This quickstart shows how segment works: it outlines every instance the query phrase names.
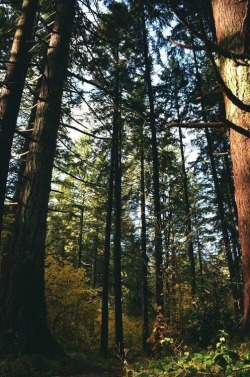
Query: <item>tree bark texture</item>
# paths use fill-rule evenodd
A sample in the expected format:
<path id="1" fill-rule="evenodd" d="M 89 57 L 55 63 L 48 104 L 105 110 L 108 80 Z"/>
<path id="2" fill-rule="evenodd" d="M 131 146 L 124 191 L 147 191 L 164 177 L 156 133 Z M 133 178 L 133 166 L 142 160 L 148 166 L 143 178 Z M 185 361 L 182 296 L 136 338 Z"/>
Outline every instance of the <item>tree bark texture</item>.
<path id="1" fill-rule="evenodd" d="M 22 9 L 19 18 L 11 50 L 5 78 L 2 84 L 2 88 L 0 96 L 0 159 L 1 163 L 0 176 L 0 233 L 1 235 L 3 212 L 5 195 L 8 172 L 12 144 L 24 86 L 30 59 L 30 55 L 29 51 L 31 47 L 32 33 L 37 7 L 38 0 L 24 0 L 22 4 Z"/>
<path id="2" fill-rule="evenodd" d="M 242 259 L 244 282 L 244 303 L 243 334 L 250 337 L 250 138 L 247 137 L 231 129 L 230 134 L 230 139 L 235 189 L 235 195 L 237 207 L 239 232 L 242 252 Z M 249 53 L 250 33 L 249 26 L 250 22 L 249 1 L 217 0 L 213 0 L 212 3 L 218 45 L 223 48 L 235 53 Z M 238 98 L 243 105 L 250 105 L 250 69 L 249 65 L 250 61 L 238 61 L 220 56 L 220 73 L 223 80 L 234 96 Z M 241 105 L 225 94 L 224 99 L 227 119 L 249 132 L 250 130 L 250 113 L 242 110 Z"/>
<path id="3" fill-rule="evenodd" d="M 41 87 L 32 136 L 26 161 L 19 203 L 16 216 L 15 226 L 8 245 L 3 257 L 0 282 L 1 286 L 0 299 L 0 330 L 1 346 L 5 352 L 8 351 L 22 353 L 39 353 L 51 355 L 60 352 L 60 348 L 53 339 L 47 327 L 44 287 L 44 268 L 46 225 L 46 221 L 53 163 L 56 146 L 57 133 L 60 121 L 61 102 L 68 61 L 69 45 L 74 16 L 75 1 L 69 0 L 57 0 L 55 18 L 48 49 L 43 81 Z"/>

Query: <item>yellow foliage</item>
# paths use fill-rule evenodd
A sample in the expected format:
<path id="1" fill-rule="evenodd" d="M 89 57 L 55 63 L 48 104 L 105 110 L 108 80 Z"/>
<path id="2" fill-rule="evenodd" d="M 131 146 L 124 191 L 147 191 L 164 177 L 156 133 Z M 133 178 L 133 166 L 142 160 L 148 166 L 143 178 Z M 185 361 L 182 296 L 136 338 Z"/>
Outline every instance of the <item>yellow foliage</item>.
<path id="1" fill-rule="evenodd" d="M 141 355 L 142 349 L 142 323 L 141 318 L 131 317 L 127 315 L 123 315 L 123 323 L 124 345 L 127 352 L 127 357 Z M 116 351 L 115 346 L 115 314 L 114 309 L 111 309 L 109 313 L 109 349 L 114 351 Z"/>
<path id="2" fill-rule="evenodd" d="M 48 323 L 51 331 L 54 336 L 68 352 L 76 352 L 80 353 L 89 350 L 98 350 L 100 344 L 101 322 L 101 299 L 100 290 L 91 288 L 84 269 L 82 268 L 75 269 L 71 262 L 60 257 L 48 256 L 46 260 L 45 276 L 46 294 L 47 309 L 48 315 Z M 124 314 L 123 318 L 124 332 L 124 343 L 129 355 L 137 355 L 141 353 L 142 341 L 142 331 L 141 318 L 130 317 Z M 115 332 L 114 317 L 115 319 L 114 309 L 110 307 L 109 320 L 109 346 L 110 350 L 114 349 L 115 340 L 114 336 Z"/>
<path id="3" fill-rule="evenodd" d="M 91 288 L 83 268 L 75 269 L 71 262 L 59 257 L 48 256 L 46 260 L 45 276 L 46 296 L 48 319 L 49 326 L 56 339 L 68 350 L 73 350 L 81 351 L 99 346 L 97 340 L 100 330 L 100 324 L 98 318 L 98 310 L 100 306 L 99 290 Z"/>
<path id="4" fill-rule="evenodd" d="M 134 317 L 130 317 L 126 315 L 123 317 L 124 331 L 124 342 L 125 346 L 128 350 L 128 357 L 132 355 L 133 357 L 136 356 L 141 355 L 142 351 L 142 319 L 140 318 Z"/>

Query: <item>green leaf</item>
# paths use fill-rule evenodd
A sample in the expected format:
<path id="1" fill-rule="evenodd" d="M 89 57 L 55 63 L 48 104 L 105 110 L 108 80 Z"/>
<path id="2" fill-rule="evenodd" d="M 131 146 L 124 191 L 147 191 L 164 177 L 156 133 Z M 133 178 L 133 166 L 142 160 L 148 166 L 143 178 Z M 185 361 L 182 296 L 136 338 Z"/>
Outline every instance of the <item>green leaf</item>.
<path id="1" fill-rule="evenodd" d="M 215 356 L 214 361 L 215 363 L 224 369 L 228 364 L 228 363 L 223 354 L 219 354 Z"/>

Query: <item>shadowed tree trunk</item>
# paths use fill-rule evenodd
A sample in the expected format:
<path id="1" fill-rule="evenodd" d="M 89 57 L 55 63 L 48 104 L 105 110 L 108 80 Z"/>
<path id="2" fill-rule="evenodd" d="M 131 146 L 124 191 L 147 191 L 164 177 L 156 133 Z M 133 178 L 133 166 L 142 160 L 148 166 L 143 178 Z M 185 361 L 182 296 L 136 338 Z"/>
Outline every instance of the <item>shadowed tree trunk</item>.
<path id="1" fill-rule="evenodd" d="M 114 285 L 115 307 L 115 337 L 117 350 L 122 357 L 124 353 L 123 338 L 122 309 L 121 298 L 121 141 L 120 118 L 120 75 L 118 62 L 119 58 L 118 46 L 116 52 L 116 62 L 115 85 L 113 103 L 114 103 L 113 124 L 113 129 L 111 151 L 110 171 L 109 182 L 108 207 L 107 211 L 105 240 L 104 261 L 104 275 L 103 282 L 102 305 L 102 317 L 101 340 L 101 351 L 104 356 L 108 356 L 108 304 L 109 282 L 110 241 L 111 237 L 112 213 L 112 208 L 114 205 Z"/>
<path id="2" fill-rule="evenodd" d="M 217 173 L 215 160 L 213 154 L 213 148 L 209 129 L 205 129 L 205 131 L 208 147 L 208 152 L 210 160 L 212 173 L 214 184 L 218 211 L 224 244 L 227 263 L 229 271 L 232 295 L 234 303 L 235 314 L 239 316 L 240 309 L 239 305 L 240 305 L 240 297 L 237 287 L 238 281 L 237 283 L 237 278 L 234 260 L 233 259 L 232 247 L 231 244 L 227 224 L 227 220 L 223 200 L 223 196 L 221 191 L 218 177 Z"/>
<path id="3" fill-rule="evenodd" d="M 8 206 L 8 211 L 5 211 L 5 214 L 11 214 L 11 217 L 14 219 L 17 208 L 17 203 L 19 203 L 21 190 L 25 167 L 27 154 L 29 149 L 29 145 L 36 114 L 36 107 L 39 96 L 39 93 L 41 88 L 42 78 L 42 74 L 37 81 L 36 88 L 34 92 L 34 96 L 33 103 L 29 118 L 28 124 L 23 135 L 24 139 L 23 144 L 21 148 L 21 153 L 22 155 L 18 169 L 18 176 L 13 197 L 13 201 L 14 205 L 12 206 Z M 7 221 L 3 225 L 3 230 L 10 225 Z M 2 237 L 1 242 L 3 243 L 5 241 Z M 4 245 L 3 248 L 4 250 Z"/>
<path id="4" fill-rule="evenodd" d="M 115 314 L 115 341 L 117 354 L 122 358 L 124 357 L 123 329 L 122 308 L 121 262 L 121 196 L 122 192 L 121 181 L 121 140 L 122 136 L 121 127 L 121 77 L 120 54 L 121 42 L 123 38 L 124 29 L 124 25 L 120 23 L 119 17 L 123 14 L 126 20 L 126 11 L 124 5 L 115 2 L 110 6 L 111 16 L 107 25 L 107 33 L 112 42 L 111 51 L 114 67 L 113 83 L 114 83 L 112 100 L 113 106 L 112 133 L 111 158 L 109 182 L 108 207 L 106 222 L 105 249 L 104 256 L 104 274 L 103 287 L 102 310 L 101 348 L 101 352 L 106 357 L 108 353 L 108 301 L 109 279 L 110 240 L 110 236 L 112 220 L 112 206 L 114 210 L 114 251 L 113 255 L 114 261 L 114 292 Z"/>
<path id="5" fill-rule="evenodd" d="M 75 1 L 69 0 L 57 0 L 56 5 L 55 19 L 48 49 L 43 81 L 41 87 L 32 136 L 26 161 L 23 180 L 20 195 L 20 202 L 17 209 L 15 226 L 10 238 L 9 244 L 4 252 L 1 269 L 0 318 L 0 342 L 2 350 L 21 353 L 39 353 L 51 355 L 61 353 L 60 347 L 52 338 L 46 322 L 46 314 L 44 284 L 44 262 L 47 213 L 52 171 L 56 145 L 57 133 L 60 121 L 61 103 L 64 83 L 67 68 L 70 38 L 74 15 Z"/>
<path id="6" fill-rule="evenodd" d="M 22 6 L 22 10 L 18 20 L 17 28 L 11 50 L 5 78 L 3 82 L 0 97 L 0 159 L 1 163 L 0 176 L 0 238 L 1 235 L 3 211 L 6 187 L 11 150 L 12 143 L 16 126 L 17 119 L 21 101 L 22 94 L 26 77 L 30 59 L 29 51 L 31 47 L 32 33 L 36 12 L 38 0 L 24 0 Z"/>
<path id="7" fill-rule="evenodd" d="M 115 337 L 117 350 L 122 357 L 124 356 L 123 331 L 122 308 L 122 299 L 121 276 L 121 251 L 122 253 L 121 244 L 121 197 L 122 193 L 121 180 L 122 175 L 121 168 L 121 146 L 122 140 L 121 121 L 120 98 L 120 79 L 119 56 L 118 46 L 117 48 L 116 65 L 116 84 L 114 102 L 114 117 L 113 121 L 114 143 L 114 184 L 114 235 L 114 279 L 115 313 Z"/>
<path id="8" fill-rule="evenodd" d="M 83 232 L 83 228 L 84 212 L 84 208 L 82 207 L 79 208 L 80 212 L 80 216 L 79 229 L 78 246 L 77 264 L 78 268 L 81 268 L 82 264 L 82 248 Z"/>
<path id="9" fill-rule="evenodd" d="M 141 9 L 142 23 L 143 49 L 144 58 L 145 70 L 145 80 L 147 88 L 147 93 L 149 101 L 149 121 L 151 132 L 152 159 L 153 161 L 153 186 L 154 208 L 154 220 L 155 224 L 154 228 L 155 258 L 156 287 L 156 302 L 158 309 L 156 310 L 163 312 L 163 266 L 162 243 L 161 216 L 160 194 L 159 173 L 158 143 L 157 138 L 157 134 L 155 120 L 154 97 L 152 85 L 151 74 L 151 67 L 149 55 L 148 40 L 145 16 L 143 6 L 143 4 Z"/>
<path id="10" fill-rule="evenodd" d="M 114 180 L 114 133 L 113 131 L 111 148 L 110 167 L 108 187 L 108 194 L 107 207 L 106 220 L 105 233 L 104 254 L 103 274 L 102 293 L 102 312 L 101 335 L 101 342 L 100 349 L 103 356 L 108 357 L 108 342 L 109 336 L 108 332 L 109 312 L 108 306 L 109 296 L 109 275 L 110 269 L 109 265 L 110 261 L 110 243 L 111 237 L 112 215 L 113 202 Z"/>
<path id="11" fill-rule="evenodd" d="M 191 290 L 191 294 L 194 296 L 196 293 L 196 273 L 195 266 L 194 249 L 193 245 L 192 224 L 192 220 L 191 216 L 189 196 L 188 183 L 188 179 L 186 171 L 185 156 L 184 151 L 183 138 L 182 134 L 181 127 L 179 127 L 179 136 L 180 144 L 181 158 L 182 174 L 184 194 L 185 210 L 185 234 L 187 246 L 187 252 L 189 261 L 190 269 Z M 175 85 L 174 92 L 175 104 L 177 113 L 177 117 L 178 123 L 181 123 L 180 106 L 178 100 L 178 95 L 177 88 Z"/>
<path id="12" fill-rule="evenodd" d="M 97 270 L 98 252 L 98 245 L 99 241 L 98 232 L 98 225 L 96 228 L 96 232 L 94 240 L 93 251 L 93 256 L 92 273 L 92 288 L 94 288 L 94 290 L 97 286 L 98 280 Z"/>
<path id="13" fill-rule="evenodd" d="M 250 172 L 250 139 L 234 130 L 230 129 L 230 140 L 234 179 L 236 204 L 237 204 L 239 233 L 242 253 L 242 261 L 244 281 L 244 314 L 242 330 L 245 336 L 250 336 Z M 248 1 L 234 2 L 226 0 L 213 0 L 212 5 L 215 24 L 217 41 L 219 46 L 232 52 L 240 54 L 249 53 L 250 33 L 249 25 L 250 21 L 249 5 Z M 250 92 L 249 65 L 242 60 L 236 61 L 232 59 L 220 56 L 220 74 L 227 88 L 224 88 L 224 96 L 226 116 L 227 120 L 250 132 Z"/>
<path id="14" fill-rule="evenodd" d="M 182 132 L 180 126 L 179 128 L 180 150 L 181 150 L 182 172 L 184 190 L 185 210 L 185 234 L 187 245 L 187 249 L 190 268 L 191 291 L 191 294 L 194 296 L 196 293 L 196 271 L 195 266 L 194 249 L 193 244 L 192 225 L 192 221 L 190 207 L 188 187 L 188 180 L 186 171 L 185 160 L 183 141 Z"/>
<path id="15" fill-rule="evenodd" d="M 241 260 L 241 252 L 238 228 L 231 224 L 227 224 L 231 237 L 233 256 L 234 254 L 234 263 L 237 282 L 238 285 L 239 301 L 240 312 L 243 313 L 243 292 L 242 287 L 243 281 L 242 277 Z M 223 157 L 226 174 L 228 178 L 228 186 L 230 197 L 229 203 L 228 203 L 230 210 L 231 214 L 235 219 L 238 224 L 238 217 L 237 208 L 235 200 L 235 192 L 232 174 L 232 166 L 231 159 L 227 153 Z M 223 141 L 224 150 L 227 151 L 228 146 L 225 137 Z"/>
<path id="16" fill-rule="evenodd" d="M 208 152 L 208 156 L 210 160 L 212 176 L 213 178 L 215 193 L 218 212 L 224 245 L 226 258 L 229 271 L 231 288 L 232 296 L 234 304 L 234 310 L 237 317 L 241 311 L 241 297 L 240 293 L 238 289 L 238 282 L 235 263 L 233 257 L 232 248 L 230 240 L 228 228 L 226 215 L 224 205 L 223 195 L 220 186 L 217 172 L 215 158 L 213 154 L 214 150 L 212 141 L 209 129 L 205 128 L 205 133 L 207 144 Z M 197 59 L 195 51 L 193 51 L 195 64 L 196 76 L 199 87 L 202 88 L 202 82 L 201 77 L 199 72 Z M 207 122 L 207 118 L 205 105 L 202 99 L 201 103 L 202 113 L 203 122 Z"/>
<path id="17" fill-rule="evenodd" d="M 143 125 L 141 125 L 140 151 L 140 166 L 141 178 L 140 182 L 141 194 L 141 245 L 142 267 L 142 299 L 143 321 L 143 350 L 145 355 L 149 357 L 149 343 L 146 341 L 149 337 L 149 324 L 148 301 L 148 258 L 147 253 L 146 216 L 146 209 L 145 186 L 145 180 L 144 157 L 144 150 L 143 129 Z"/>

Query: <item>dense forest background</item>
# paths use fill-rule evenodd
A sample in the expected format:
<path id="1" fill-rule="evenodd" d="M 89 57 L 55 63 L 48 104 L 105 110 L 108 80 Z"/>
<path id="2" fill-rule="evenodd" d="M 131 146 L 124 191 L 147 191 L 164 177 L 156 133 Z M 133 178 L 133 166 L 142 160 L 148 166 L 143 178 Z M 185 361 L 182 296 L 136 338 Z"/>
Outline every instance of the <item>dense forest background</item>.
<path id="1" fill-rule="evenodd" d="M 0 71 L 1 83 L 0 106 L 0 229 L 1 233 L 0 318 L 0 348 L 4 356 L 2 368 L 9 368 L 20 355 L 40 355 L 51 358 L 90 355 L 115 356 L 122 363 L 128 376 L 171 375 L 175 376 L 216 375 L 248 376 L 250 359 L 247 343 L 250 333 L 250 187 L 249 182 L 250 156 L 249 137 L 250 133 L 249 30 L 250 20 L 248 1 L 237 2 L 221 0 L 171 1 L 145 1 L 139 0 L 107 1 L 83 0 L 25 1 L 6 0 L 0 4 Z M 129 371 L 128 360 L 143 356 L 162 360 L 168 356 L 168 363 L 158 362 L 151 375 L 139 364 Z"/>

